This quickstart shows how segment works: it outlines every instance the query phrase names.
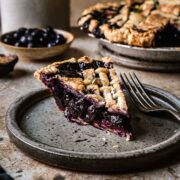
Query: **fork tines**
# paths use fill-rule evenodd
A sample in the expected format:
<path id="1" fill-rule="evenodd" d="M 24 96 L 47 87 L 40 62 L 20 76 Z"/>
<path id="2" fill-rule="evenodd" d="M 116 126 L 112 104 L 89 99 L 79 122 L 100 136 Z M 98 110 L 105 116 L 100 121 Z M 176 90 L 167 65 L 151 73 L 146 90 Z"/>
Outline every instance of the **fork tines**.
<path id="1" fill-rule="evenodd" d="M 135 73 L 130 74 L 129 72 L 127 76 L 127 74 L 123 73 L 124 74 L 120 74 L 121 77 L 124 84 L 130 95 L 130 96 L 135 103 L 139 109 L 144 110 L 157 107 L 158 106 L 157 104 L 152 98 L 146 91 L 142 84 L 138 78 Z"/>

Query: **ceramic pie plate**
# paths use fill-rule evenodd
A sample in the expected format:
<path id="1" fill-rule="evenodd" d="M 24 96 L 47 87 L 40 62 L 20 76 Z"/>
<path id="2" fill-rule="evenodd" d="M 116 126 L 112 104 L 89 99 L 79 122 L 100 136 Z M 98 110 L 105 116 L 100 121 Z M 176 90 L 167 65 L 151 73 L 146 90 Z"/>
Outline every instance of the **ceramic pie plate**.
<path id="1" fill-rule="evenodd" d="M 167 58 L 165 61 L 161 60 L 156 60 L 146 59 L 146 57 L 144 57 L 144 59 L 134 57 L 126 56 L 123 55 L 119 53 L 120 51 L 116 52 L 102 43 L 100 41 L 99 46 L 99 53 L 101 56 L 105 56 L 112 57 L 115 64 L 123 66 L 130 68 L 142 70 L 146 71 L 169 72 L 180 72 L 180 61 L 167 60 Z M 128 50 L 124 50 L 123 52 L 129 52 Z M 148 57 L 148 52 L 146 54 Z M 145 56 L 145 53 L 144 54 Z"/>
<path id="2" fill-rule="evenodd" d="M 134 130 L 135 138 L 133 141 L 127 142 L 125 139 L 113 134 L 100 130 L 88 125 L 86 126 L 81 126 L 70 122 L 65 119 L 63 113 L 58 110 L 53 98 L 47 90 L 41 89 L 27 94 L 22 97 L 17 99 L 10 107 L 7 113 L 6 120 L 7 131 L 12 141 L 17 147 L 28 155 L 37 160 L 57 167 L 80 171 L 103 172 L 119 172 L 144 168 L 151 166 L 152 167 L 163 159 L 166 159 L 169 155 L 174 153 L 180 149 L 180 124 L 168 117 L 156 117 L 145 115 L 137 110 L 133 105 L 128 94 L 126 94 L 128 104 L 130 112 L 132 115 L 132 125 Z M 146 90 L 160 103 L 179 112 L 180 100 L 176 97 L 160 89 L 147 85 L 146 86 Z"/>
<path id="3" fill-rule="evenodd" d="M 176 72 L 180 72 L 180 47 L 167 47 L 149 48 L 145 48 L 126 45 L 118 43 L 112 43 L 109 41 L 103 38 L 99 39 L 99 53 L 103 56 L 108 56 L 113 57 L 114 61 L 116 64 L 125 66 L 131 68 L 139 69 L 144 70 L 159 71 L 163 71 L 168 72 L 166 71 Z M 91 34 L 87 34 L 91 37 L 96 38 Z"/>
<path id="4" fill-rule="evenodd" d="M 126 45 L 118 43 L 112 43 L 107 40 L 103 39 L 100 39 L 100 43 L 105 46 L 110 50 L 125 56 L 137 59 L 145 59 L 148 61 L 155 61 L 170 62 L 168 61 L 176 62 L 180 62 L 180 47 L 166 47 L 148 48 L 138 47 Z"/>

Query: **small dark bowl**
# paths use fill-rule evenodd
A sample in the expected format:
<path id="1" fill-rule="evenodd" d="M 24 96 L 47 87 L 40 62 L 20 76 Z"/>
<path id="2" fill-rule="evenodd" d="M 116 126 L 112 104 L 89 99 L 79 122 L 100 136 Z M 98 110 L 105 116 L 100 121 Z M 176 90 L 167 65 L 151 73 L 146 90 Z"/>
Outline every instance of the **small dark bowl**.
<path id="1" fill-rule="evenodd" d="M 18 57 L 15 55 L 8 55 L 0 54 L 0 76 L 3 76 L 8 74 L 14 70 L 14 67 L 15 65 L 18 61 Z"/>

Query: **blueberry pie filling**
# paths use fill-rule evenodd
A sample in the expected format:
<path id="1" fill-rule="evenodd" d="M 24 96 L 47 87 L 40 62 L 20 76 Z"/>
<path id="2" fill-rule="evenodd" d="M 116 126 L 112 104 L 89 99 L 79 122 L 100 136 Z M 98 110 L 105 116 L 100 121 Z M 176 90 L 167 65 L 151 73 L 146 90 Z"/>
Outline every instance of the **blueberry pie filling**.
<path id="1" fill-rule="evenodd" d="M 133 46 L 146 47 L 156 47 L 165 46 L 176 47 L 180 46 L 180 6 L 177 2 L 161 3 L 157 0 L 126 0 L 119 3 L 107 2 L 109 3 L 99 3 L 84 10 L 81 17 L 79 18 L 78 23 L 80 29 L 98 38 L 103 38 L 115 43 L 120 43 L 129 45 Z"/>
<path id="2" fill-rule="evenodd" d="M 133 137 L 132 133 L 132 129 L 130 123 L 130 118 L 124 94 L 121 87 L 119 78 L 116 74 L 113 64 L 110 58 L 104 57 L 102 59 L 96 60 L 92 59 L 88 57 L 82 57 L 78 59 L 72 58 L 71 59 L 59 62 L 56 62 L 35 72 L 34 76 L 45 84 L 53 95 L 55 99 L 56 103 L 60 110 L 63 110 L 66 118 L 70 121 L 75 122 L 82 125 L 90 124 L 97 128 L 106 130 L 116 134 L 122 137 L 126 137 L 127 140 L 132 140 Z"/>

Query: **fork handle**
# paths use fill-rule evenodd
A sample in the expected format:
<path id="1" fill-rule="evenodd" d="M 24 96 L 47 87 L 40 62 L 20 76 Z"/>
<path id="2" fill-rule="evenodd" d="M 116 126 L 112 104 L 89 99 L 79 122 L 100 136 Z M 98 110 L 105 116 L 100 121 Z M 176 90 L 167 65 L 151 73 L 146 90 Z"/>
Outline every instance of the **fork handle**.
<path id="1" fill-rule="evenodd" d="M 180 122 L 180 113 L 175 111 L 169 110 L 166 111 L 169 112 L 174 118 Z"/>

